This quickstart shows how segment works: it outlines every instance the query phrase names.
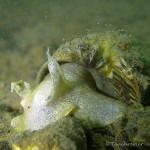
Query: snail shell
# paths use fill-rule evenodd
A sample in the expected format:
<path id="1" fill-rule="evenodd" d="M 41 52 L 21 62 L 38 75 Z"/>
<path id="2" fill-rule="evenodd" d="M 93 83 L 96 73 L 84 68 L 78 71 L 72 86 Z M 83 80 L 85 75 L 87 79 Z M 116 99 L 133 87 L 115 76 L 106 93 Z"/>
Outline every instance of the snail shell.
<path id="1" fill-rule="evenodd" d="M 130 62 L 125 61 L 130 59 L 129 51 L 133 54 L 131 44 L 134 40 L 132 36 L 125 33 L 121 31 L 115 32 L 109 32 L 102 34 L 88 34 L 74 39 L 60 46 L 53 55 L 54 58 L 59 64 L 67 62 L 72 62 L 77 63 L 86 67 L 87 69 L 92 75 L 95 80 L 97 87 L 99 91 L 111 97 L 113 97 L 126 103 L 130 105 L 141 106 L 141 88 L 138 81 L 137 71 L 134 71 L 130 66 Z M 37 83 L 40 83 L 44 78 L 44 76 L 48 73 L 47 64 L 46 62 L 40 70 L 37 76 Z"/>

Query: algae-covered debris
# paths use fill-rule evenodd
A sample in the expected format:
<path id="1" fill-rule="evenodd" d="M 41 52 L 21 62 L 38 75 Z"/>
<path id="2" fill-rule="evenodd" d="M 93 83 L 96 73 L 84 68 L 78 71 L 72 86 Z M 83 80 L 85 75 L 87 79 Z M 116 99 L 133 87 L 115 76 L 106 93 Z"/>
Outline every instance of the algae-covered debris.
<path id="1" fill-rule="evenodd" d="M 0 149 L 3 150 L 12 150 L 12 148 L 9 141 L 5 140 L 7 141 L 0 141 Z"/>
<path id="2" fill-rule="evenodd" d="M 130 113 L 129 113 L 127 126 L 126 128 L 126 132 L 127 132 L 129 136 L 129 140 L 132 142 L 150 142 L 150 107 L 148 106 L 149 107 L 145 107 L 144 110 L 135 110 Z"/>
<path id="3" fill-rule="evenodd" d="M 77 150 L 86 150 L 90 149 L 95 150 L 107 150 L 112 149 L 117 150 L 132 149 L 136 149 L 143 150 L 149 147 L 148 145 L 149 141 L 150 132 L 149 127 L 149 107 L 144 110 L 131 110 L 129 114 L 123 119 L 119 118 L 117 119 L 111 124 L 97 128 L 92 129 L 87 127 L 84 123 L 72 117 L 73 116 L 63 118 L 59 120 L 53 124 L 41 130 L 35 131 L 29 131 L 29 130 L 19 133 L 14 133 L 13 138 L 12 145 L 14 150 L 22 150 L 27 149 L 32 150 L 36 149 L 38 150 L 42 149 L 49 150 L 68 150 L 69 147 L 72 150 L 76 149 Z"/>
<path id="4" fill-rule="evenodd" d="M 68 117 L 61 119 L 58 121 L 42 130 L 33 132 L 27 131 L 22 134 L 15 134 L 13 138 L 13 147 L 14 149 L 25 150 L 49 150 L 87 150 L 87 141 L 84 129 L 82 127 L 79 122 L 75 119 L 71 117 L 72 118 Z"/>

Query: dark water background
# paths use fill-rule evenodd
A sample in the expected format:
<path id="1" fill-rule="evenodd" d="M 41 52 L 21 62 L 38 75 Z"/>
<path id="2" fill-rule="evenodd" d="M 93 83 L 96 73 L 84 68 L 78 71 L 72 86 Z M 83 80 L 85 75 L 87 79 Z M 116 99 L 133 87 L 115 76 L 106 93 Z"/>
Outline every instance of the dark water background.
<path id="1" fill-rule="evenodd" d="M 145 40 L 150 42 L 150 32 L 149 28 L 150 24 L 150 0 L 0 0 L 0 51 L 13 50 L 17 50 L 28 49 L 28 47 L 32 47 L 34 45 L 54 46 L 59 45 L 70 39 L 75 35 L 79 34 L 83 34 L 87 32 L 102 32 L 107 30 L 120 29 L 124 29 L 137 37 Z"/>

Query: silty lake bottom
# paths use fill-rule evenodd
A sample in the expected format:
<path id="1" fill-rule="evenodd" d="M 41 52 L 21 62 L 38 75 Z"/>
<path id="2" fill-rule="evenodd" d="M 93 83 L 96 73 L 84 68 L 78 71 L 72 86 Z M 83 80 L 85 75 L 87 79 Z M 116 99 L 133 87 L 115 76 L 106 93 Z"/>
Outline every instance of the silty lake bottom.
<path id="1" fill-rule="evenodd" d="M 30 83 L 34 88 L 35 84 L 36 76 L 43 63 L 47 61 L 46 51 L 48 46 L 52 54 L 60 45 L 78 36 L 96 32 L 96 33 L 121 29 L 125 30 L 139 40 L 150 43 L 150 33 L 149 29 L 150 23 L 150 8 L 149 10 L 150 1 L 146 0 L 132 0 L 134 1 L 126 0 L 110 0 L 106 1 L 102 0 L 84 0 L 80 1 L 68 0 L 63 1 L 59 0 L 55 1 L 53 0 L 49 1 L 35 0 L 30 1 L 28 0 L 0 0 L 0 11 L 1 9 L 0 18 L 0 149 L 11 149 L 10 142 L 14 133 L 13 129 L 10 125 L 11 119 L 20 114 L 22 114 L 22 108 L 20 104 L 20 99 L 16 93 L 10 93 L 10 82 L 15 81 L 24 80 Z M 125 146 L 129 149 L 135 149 L 131 146 Z M 145 113 L 147 117 L 149 111 L 148 108 Z M 133 121 L 136 121 L 136 112 Z M 149 126 L 148 119 L 146 120 L 147 126 Z M 148 141 L 144 141 L 143 144 L 148 143 Z M 112 144 L 111 142 L 108 146 L 108 149 Z M 137 146 L 136 146 L 136 148 L 142 148 Z M 119 148 L 125 148 L 120 146 Z M 139 124 L 144 121 L 139 122 Z"/>

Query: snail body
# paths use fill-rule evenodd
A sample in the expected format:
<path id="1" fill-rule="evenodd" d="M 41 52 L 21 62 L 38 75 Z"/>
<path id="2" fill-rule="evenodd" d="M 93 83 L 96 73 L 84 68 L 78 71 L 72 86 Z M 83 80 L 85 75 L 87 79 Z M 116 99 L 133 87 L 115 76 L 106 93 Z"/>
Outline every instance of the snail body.
<path id="1" fill-rule="evenodd" d="M 38 85 L 33 91 L 28 83 L 22 81 L 18 82 L 14 82 L 11 84 L 12 90 L 15 90 L 20 96 L 22 98 L 21 103 L 24 111 L 22 115 L 16 117 L 11 121 L 11 125 L 18 131 L 31 130 L 31 131 L 36 130 L 40 130 L 62 118 L 71 115 L 80 120 L 84 122 L 92 127 L 104 126 L 109 124 L 115 121 L 116 119 L 124 116 L 128 109 L 126 105 L 112 98 L 106 96 L 95 91 L 96 85 L 95 85 L 92 77 L 88 71 L 83 67 L 77 64 L 67 63 L 63 65 L 59 66 L 59 65 L 52 57 L 48 55 L 48 65 L 49 73 L 39 85 Z"/>

